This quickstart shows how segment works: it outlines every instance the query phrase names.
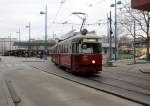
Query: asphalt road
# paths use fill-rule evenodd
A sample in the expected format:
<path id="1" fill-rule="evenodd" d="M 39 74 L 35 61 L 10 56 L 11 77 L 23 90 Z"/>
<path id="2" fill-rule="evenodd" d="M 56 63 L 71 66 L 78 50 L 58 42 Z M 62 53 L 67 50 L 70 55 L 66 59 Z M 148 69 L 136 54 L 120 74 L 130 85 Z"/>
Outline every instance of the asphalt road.
<path id="1" fill-rule="evenodd" d="M 150 75 L 148 74 L 141 73 L 141 72 L 136 70 L 132 70 L 131 67 L 122 67 L 124 68 L 116 67 L 103 67 L 103 72 L 94 76 L 86 77 L 80 77 L 70 74 L 55 66 L 54 68 L 54 64 L 50 61 L 44 62 L 39 63 L 39 62 L 28 61 L 27 64 L 35 68 L 50 74 L 56 74 L 60 76 L 62 76 L 73 81 L 81 83 L 85 85 L 93 87 L 102 91 L 108 92 L 130 100 L 140 103 L 144 105 L 150 105 Z M 53 69 L 50 68 L 53 67 Z M 128 70 L 129 69 L 131 70 Z"/>
<path id="2" fill-rule="evenodd" d="M 0 72 L 2 79 L 4 79 L 11 80 L 14 87 L 17 93 L 20 97 L 22 102 L 17 105 L 18 106 L 141 106 L 141 105 L 121 98 L 102 92 L 84 86 L 58 77 L 54 75 L 48 74 L 32 67 L 30 67 L 31 62 L 22 62 L 26 59 L 22 58 L 8 57 L 3 57 L 1 62 L 0 63 Z M 54 66 L 52 64 L 49 70 L 50 70 L 54 71 L 58 69 Z M 43 64 L 46 62 L 42 61 L 39 61 L 38 64 Z"/>

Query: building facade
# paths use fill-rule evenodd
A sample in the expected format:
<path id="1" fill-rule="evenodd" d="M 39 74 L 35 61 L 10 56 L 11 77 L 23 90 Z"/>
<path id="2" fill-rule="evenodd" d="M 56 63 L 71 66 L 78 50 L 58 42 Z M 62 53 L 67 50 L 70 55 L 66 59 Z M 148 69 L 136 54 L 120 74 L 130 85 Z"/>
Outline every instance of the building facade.
<path id="1" fill-rule="evenodd" d="M 17 46 L 14 46 L 14 42 L 18 41 L 17 40 L 16 38 L 0 38 L 0 55 L 3 55 L 6 51 L 13 50 L 17 49 Z"/>

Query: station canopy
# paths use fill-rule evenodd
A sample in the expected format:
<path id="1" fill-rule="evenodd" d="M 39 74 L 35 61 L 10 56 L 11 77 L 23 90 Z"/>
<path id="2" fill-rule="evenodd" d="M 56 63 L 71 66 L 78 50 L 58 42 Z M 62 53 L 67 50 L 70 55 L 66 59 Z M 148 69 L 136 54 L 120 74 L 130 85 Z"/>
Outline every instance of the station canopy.
<path id="1" fill-rule="evenodd" d="M 131 7 L 132 5 L 132 8 L 141 10 L 146 11 L 150 11 L 150 0 L 132 0 Z"/>

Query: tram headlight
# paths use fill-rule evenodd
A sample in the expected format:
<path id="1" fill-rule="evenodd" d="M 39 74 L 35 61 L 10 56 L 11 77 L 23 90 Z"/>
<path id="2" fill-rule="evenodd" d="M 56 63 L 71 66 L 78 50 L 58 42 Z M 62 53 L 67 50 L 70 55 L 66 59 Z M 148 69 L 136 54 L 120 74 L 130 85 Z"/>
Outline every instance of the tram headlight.
<path id="1" fill-rule="evenodd" d="M 92 64 L 95 64 L 96 63 L 95 60 L 92 60 Z"/>

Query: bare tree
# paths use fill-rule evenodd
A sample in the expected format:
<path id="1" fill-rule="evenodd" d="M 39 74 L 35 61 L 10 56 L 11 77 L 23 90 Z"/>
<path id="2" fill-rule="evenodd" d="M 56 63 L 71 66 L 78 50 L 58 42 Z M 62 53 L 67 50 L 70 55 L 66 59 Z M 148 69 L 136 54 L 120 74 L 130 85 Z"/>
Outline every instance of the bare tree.
<path id="1" fill-rule="evenodd" d="M 129 3 L 128 3 L 124 5 L 120 13 L 120 22 L 122 26 L 126 31 L 126 33 L 127 31 L 129 35 L 134 36 L 134 23 L 133 23 L 135 20 L 136 24 L 136 37 L 141 37 L 145 39 L 146 43 L 147 53 L 146 53 L 148 57 L 148 60 L 150 60 L 150 55 L 149 51 L 150 43 L 150 12 L 137 10 L 131 9 L 131 7 Z"/>

